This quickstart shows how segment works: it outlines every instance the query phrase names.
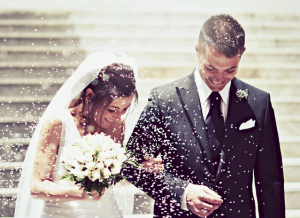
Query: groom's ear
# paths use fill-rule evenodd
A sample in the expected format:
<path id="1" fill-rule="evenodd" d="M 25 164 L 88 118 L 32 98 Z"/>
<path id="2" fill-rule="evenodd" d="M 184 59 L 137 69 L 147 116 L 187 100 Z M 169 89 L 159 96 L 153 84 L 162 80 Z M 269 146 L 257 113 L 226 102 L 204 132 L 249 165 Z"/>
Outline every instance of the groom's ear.
<path id="1" fill-rule="evenodd" d="M 86 101 L 87 103 L 90 99 L 91 101 L 91 99 L 94 95 L 94 93 L 92 89 L 88 88 L 86 91 L 85 95 L 86 97 Z"/>
<path id="2" fill-rule="evenodd" d="M 195 42 L 195 50 L 198 54 L 198 42 Z"/>

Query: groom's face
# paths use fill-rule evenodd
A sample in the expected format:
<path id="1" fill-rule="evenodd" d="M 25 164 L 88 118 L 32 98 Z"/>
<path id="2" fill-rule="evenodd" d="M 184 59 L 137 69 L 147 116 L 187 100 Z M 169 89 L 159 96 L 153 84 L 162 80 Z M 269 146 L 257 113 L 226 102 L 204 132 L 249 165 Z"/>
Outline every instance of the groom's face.
<path id="1" fill-rule="evenodd" d="M 223 55 L 218 53 L 213 47 L 207 46 L 205 50 L 201 53 L 198 49 L 198 45 L 196 45 L 196 49 L 198 62 L 198 66 L 200 75 L 208 87 L 213 91 L 221 91 L 235 76 L 237 72 L 241 56 L 242 55 L 237 55 L 232 58 L 228 58 Z"/>

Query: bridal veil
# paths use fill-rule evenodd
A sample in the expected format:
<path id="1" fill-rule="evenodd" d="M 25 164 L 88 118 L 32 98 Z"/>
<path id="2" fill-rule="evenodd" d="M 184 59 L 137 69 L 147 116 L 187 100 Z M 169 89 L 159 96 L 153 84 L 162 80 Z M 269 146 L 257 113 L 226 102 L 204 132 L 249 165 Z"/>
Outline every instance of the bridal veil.
<path id="1" fill-rule="evenodd" d="M 30 186 L 35 154 L 42 125 L 45 121 L 63 109 L 67 109 L 71 100 L 78 96 L 81 91 L 97 77 L 101 69 L 106 66 L 115 62 L 125 64 L 131 66 L 137 80 L 137 65 L 135 59 L 130 57 L 123 53 L 112 51 L 101 51 L 92 54 L 87 57 L 77 69 L 63 85 L 56 94 L 46 109 L 37 126 L 32 138 L 25 158 L 21 176 L 19 184 L 16 204 L 15 215 L 16 218 L 32 218 L 39 214 L 39 209 L 44 201 L 33 199 L 30 193 Z M 124 138 L 128 137 L 127 131 Z"/>

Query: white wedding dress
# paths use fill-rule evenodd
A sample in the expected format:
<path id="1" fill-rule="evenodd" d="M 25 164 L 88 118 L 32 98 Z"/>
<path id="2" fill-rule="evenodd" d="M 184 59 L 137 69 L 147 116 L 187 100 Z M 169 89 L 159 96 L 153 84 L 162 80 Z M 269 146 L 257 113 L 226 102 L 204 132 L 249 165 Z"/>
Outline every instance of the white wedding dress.
<path id="1" fill-rule="evenodd" d="M 43 203 L 41 214 L 39 217 L 42 218 L 64 218 L 68 217 L 77 218 L 100 218 L 104 217 L 115 218 L 119 218 L 123 216 L 120 210 L 114 197 L 113 188 L 110 188 L 105 191 L 105 193 L 99 201 L 95 202 L 86 200 L 87 201 L 73 201 L 61 203 L 45 201 Z M 61 178 L 64 174 L 64 170 L 61 163 L 62 160 L 65 155 L 69 155 L 66 152 L 66 148 L 72 145 L 76 139 L 81 137 L 79 133 L 73 118 L 68 109 L 59 112 L 58 118 L 62 121 L 62 128 L 61 135 L 56 161 L 53 169 L 52 176 L 52 181 L 58 184 L 63 185 L 74 185 L 75 183 L 65 180 L 61 180 Z"/>

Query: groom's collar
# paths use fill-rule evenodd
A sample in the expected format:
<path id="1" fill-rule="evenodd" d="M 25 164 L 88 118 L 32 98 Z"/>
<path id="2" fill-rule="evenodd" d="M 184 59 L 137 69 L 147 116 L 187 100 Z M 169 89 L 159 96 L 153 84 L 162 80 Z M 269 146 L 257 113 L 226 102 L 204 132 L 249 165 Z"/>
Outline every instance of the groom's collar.
<path id="1" fill-rule="evenodd" d="M 197 66 L 194 72 L 194 76 L 200 99 L 201 102 L 203 103 L 207 100 L 212 92 L 212 91 L 206 84 L 201 77 L 199 71 L 198 66 Z M 229 100 L 229 94 L 231 83 L 231 81 L 219 92 L 221 96 L 224 103 L 228 106 Z"/>

